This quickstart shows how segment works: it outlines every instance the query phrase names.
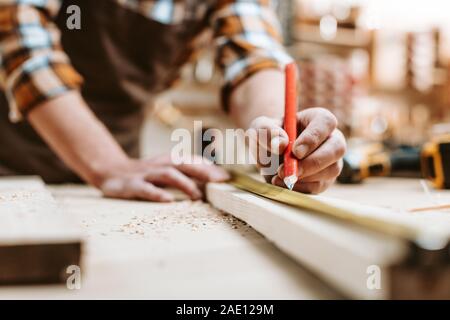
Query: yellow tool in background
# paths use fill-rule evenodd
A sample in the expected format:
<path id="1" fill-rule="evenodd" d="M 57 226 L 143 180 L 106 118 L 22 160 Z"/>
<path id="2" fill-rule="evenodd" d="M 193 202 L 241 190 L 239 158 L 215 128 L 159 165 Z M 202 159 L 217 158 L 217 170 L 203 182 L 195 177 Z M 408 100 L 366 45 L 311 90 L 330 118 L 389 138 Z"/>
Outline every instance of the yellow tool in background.
<path id="1" fill-rule="evenodd" d="M 450 134 L 436 136 L 436 137 L 422 147 L 402 146 L 388 148 L 379 142 L 364 142 L 351 146 L 344 158 L 344 166 L 341 174 L 338 178 L 339 182 L 344 184 L 359 183 L 363 182 L 367 178 L 380 176 L 389 177 L 400 177 L 423 178 L 429 180 L 436 189 L 450 189 Z"/>
<path id="2" fill-rule="evenodd" d="M 339 183 L 347 184 L 360 183 L 370 177 L 390 176 L 405 177 L 415 177 L 420 178 L 420 148 L 407 146 L 397 146 L 394 148 L 388 148 L 380 142 L 364 142 L 354 143 L 352 144 L 344 158 L 344 166 L 341 174 L 338 178 Z"/>
<path id="3" fill-rule="evenodd" d="M 432 182 L 434 187 L 440 189 L 450 189 L 450 133 L 436 138 L 424 145 L 421 154 L 421 163 L 422 173 L 424 177 Z"/>
<path id="4" fill-rule="evenodd" d="M 390 171 L 389 157 L 384 151 L 384 146 L 380 143 L 363 143 L 363 144 L 350 148 L 344 158 L 344 168 L 338 180 L 342 183 L 359 183 L 369 177 L 378 176 L 387 176 Z"/>

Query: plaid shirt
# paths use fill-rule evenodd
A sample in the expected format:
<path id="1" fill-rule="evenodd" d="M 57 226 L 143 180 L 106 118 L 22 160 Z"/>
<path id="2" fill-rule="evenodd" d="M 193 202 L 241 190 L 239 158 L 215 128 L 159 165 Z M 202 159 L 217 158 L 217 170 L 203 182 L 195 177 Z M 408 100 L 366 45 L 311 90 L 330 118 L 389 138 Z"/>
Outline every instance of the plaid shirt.
<path id="1" fill-rule="evenodd" d="M 0 87 L 5 93 L 10 106 L 10 117 L 12 121 L 18 121 L 33 107 L 68 91 L 80 89 L 82 78 L 72 66 L 60 43 L 60 33 L 54 22 L 61 5 L 61 0 L 1 0 L 0 7 Z M 203 19 L 207 12 L 212 12 L 208 27 L 212 28 L 217 50 L 217 63 L 224 75 L 224 85 L 223 90 L 225 103 L 230 92 L 241 82 L 257 71 L 267 68 L 280 68 L 291 60 L 282 47 L 280 28 L 270 0 L 218 0 L 200 1 L 195 5 L 194 19 Z M 188 1 L 178 0 L 109 0 L 116 1 L 128 9 L 136 11 L 148 18 L 169 25 L 180 23 L 188 12 L 185 8 Z"/>

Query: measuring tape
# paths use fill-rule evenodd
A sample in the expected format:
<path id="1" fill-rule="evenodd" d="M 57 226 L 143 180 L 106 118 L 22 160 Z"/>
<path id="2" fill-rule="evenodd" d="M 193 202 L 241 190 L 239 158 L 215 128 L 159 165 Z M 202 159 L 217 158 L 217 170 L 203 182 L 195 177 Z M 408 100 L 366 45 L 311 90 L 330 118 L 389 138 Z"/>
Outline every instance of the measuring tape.
<path id="1" fill-rule="evenodd" d="M 355 209 L 344 208 L 327 203 L 320 199 L 259 181 L 251 177 L 246 174 L 235 170 L 230 170 L 232 177 L 230 184 L 238 188 L 269 199 L 285 204 L 300 208 L 318 212 L 330 217 L 336 218 L 342 221 L 352 223 L 386 235 L 392 236 L 410 241 L 428 249 L 440 249 L 448 244 L 448 237 L 443 237 L 439 235 L 435 235 L 411 224 L 403 223 L 396 221 L 387 221 L 381 218 L 367 215 L 363 215 Z"/>

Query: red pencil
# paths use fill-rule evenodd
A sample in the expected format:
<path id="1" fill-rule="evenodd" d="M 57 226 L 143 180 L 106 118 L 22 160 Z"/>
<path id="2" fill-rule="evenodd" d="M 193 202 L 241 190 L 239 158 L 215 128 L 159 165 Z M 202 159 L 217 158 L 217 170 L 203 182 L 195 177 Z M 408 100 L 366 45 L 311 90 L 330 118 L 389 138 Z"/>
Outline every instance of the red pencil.
<path id="1" fill-rule="evenodd" d="M 297 110 L 297 66 L 294 61 L 286 66 L 285 71 L 285 108 L 284 129 L 288 135 L 289 139 L 289 143 L 284 154 L 284 183 L 291 191 L 298 180 L 298 161 L 292 152 L 292 147 L 297 137 L 297 120 L 296 116 Z"/>

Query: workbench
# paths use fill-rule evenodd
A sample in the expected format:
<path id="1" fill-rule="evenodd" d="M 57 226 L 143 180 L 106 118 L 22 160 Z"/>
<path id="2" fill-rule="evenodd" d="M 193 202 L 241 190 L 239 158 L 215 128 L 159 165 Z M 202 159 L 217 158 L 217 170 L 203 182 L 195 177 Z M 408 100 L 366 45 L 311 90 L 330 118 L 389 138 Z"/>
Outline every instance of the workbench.
<path id="1" fill-rule="evenodd" d="M 81 289 L 69 290 L 65 285 L 0 287 L 0 299 L 144 299 L 338 299 L 343 297 L 286 255 L 246 224 L 203 203 L 184 200 L 173 204 L 163 204 L 102 198 L 98 191 L 86 186 L 65 185 L 61 186 L 48 186 L 57 202 L 59 209 L 77 220 L 85 234 L 81 272 Z M 433 201 L 450 203 L 450 191 L 424 192 L 419 180 L 411 179 L 373 178 L 363 184 L 350 186 L 336 185 L 326 192 L 326 196 L 346 199 L 366 204 L 407 209 L 433 205 Z M 432 213 L 414 213 L 424 219 L 429 215 L 439 215 L 447 218 L 450 226 L 450 209 Z"/>

